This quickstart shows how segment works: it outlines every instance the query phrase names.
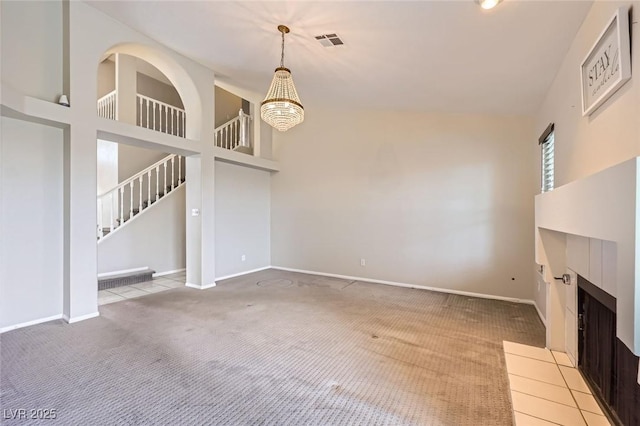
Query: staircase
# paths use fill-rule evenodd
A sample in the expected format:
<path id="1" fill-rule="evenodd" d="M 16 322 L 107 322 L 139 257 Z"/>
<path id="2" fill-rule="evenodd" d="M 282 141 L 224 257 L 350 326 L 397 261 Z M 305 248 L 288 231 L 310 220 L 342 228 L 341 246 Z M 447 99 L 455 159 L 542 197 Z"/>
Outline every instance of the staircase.
<path id="1" fill-rule="evenodd" d="M 98 243 L 108 236 L 122 228 L 126 223 L 142 213 L 163 197 L 184 184 L 184 157 L 177 155 L 170 155 L 150 166 L 97 197 L 97 235 Z"/>
<path id="2" fill-rule="evenodd" d="M 244 113 L 243 110 L 240 110 L 238 116 L 223 124 L 215 129 L 214 138 L 214 145 L 218 147 L 251 155 L 253 155 L 253 149 L 251 145 L 250 126 L 251 116 Z"/>

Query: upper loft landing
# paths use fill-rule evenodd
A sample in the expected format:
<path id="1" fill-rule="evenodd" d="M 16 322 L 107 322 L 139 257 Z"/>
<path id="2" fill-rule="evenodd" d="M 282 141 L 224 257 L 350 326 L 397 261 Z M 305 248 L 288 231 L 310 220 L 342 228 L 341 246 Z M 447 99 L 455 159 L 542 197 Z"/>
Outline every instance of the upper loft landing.
<path id="1" fill-rule="evenodd" d="M 121 53 L 114 53 L 105 58 L 98 66 L 97 97 L 97 116 L 126 123 L 186 139 L 189 119 L 180 95 L 169 79 L 158 69 L 149 63 L 139 58 Z M 250 102 L 215 86 L 215 130 L 213 143 L 215 147 L 250 155 L 254 155 L 250 108 Z"/>

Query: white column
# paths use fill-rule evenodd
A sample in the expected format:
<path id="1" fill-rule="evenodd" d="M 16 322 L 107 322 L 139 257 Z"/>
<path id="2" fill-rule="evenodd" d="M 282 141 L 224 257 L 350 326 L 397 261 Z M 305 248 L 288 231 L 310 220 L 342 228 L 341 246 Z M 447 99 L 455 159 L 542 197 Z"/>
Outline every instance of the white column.
<path id="1" fill-rule="evenodd" d="M 116 120 L 136 125 L 136 102 L 137 84 L 136 61 L 134 57 L 121 54 L 115 54 L 117 103 L 116 116 Z"/>
<path id="2" fill-rule="evenodd" d="M 63 316 L 70 323 L 98 315 L 97 306 L 97 244 L 95 233 L 97 209 L 95 200 L 97 182 L 95 161 L 97 153 L 96 143 L 86 143 L 96 138 L 95 131 L 91 125 L 84 126 L 79 119 L 65 131 L 64 164 L 64 261 Z M 91 108 L 89 103 L 86 110 L 93 112 Z"/>
<path id="3" fill-rule="evenodd" d="M 97 241 L 95 233 L 97 210 L 96 204 L 97 172 L 96 161 L 97 155 L 96 132 L 96 100 L 97 86 L 95 61 L 86 59 L 88 55 L 85 46 L 85 35 L 82 28 L 83 17 L 79 10 L 87 6 L 74 2 L 65 2 L 64 6 L 69 34 L 69 69 L 73 77 L 70 81 L 71 125 L 64 132 L 64 241 L 63 317 L 70 323 L 93 317 L 98 315 L 97 296 Z"/>
<path id="4" fill-rule="evenodd" d="M 186 248 L 187 286 L 203 289 L 215 286 L 215 218 L 214 213 L 215 201 L 215 164 L 213 150 L 214 120 L 203 120 L 200 135 L 201 139 L 206 142 L 202 144 L 202 154 L 186 157 L 185 171 L 186 175 Z M 213 90 L 209 92 L 205 92 L 201 99 L 202 117 L 215 117 Z M 214 87 L 214 81 L 201 81 L 202 87 Z M 193 216 L 193 209 L 197 209 L 199 215 Z M 197 133 L 197 129 L 189 127 L 189 131 Z"/>

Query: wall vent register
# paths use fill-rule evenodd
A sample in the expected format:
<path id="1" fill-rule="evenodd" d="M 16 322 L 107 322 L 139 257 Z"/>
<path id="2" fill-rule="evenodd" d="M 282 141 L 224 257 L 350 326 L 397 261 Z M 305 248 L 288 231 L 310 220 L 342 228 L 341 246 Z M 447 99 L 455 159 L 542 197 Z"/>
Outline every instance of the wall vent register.
<path id="1" fill-rule="evenodd" d="M 314 38 L 319 41 L 322 46 L 327 47 L 332 47 L 337 46 L 344 45 L 344 42 L 336 35 L 338 34 L 327 34 L 323 35 L 319 35 Z"/>

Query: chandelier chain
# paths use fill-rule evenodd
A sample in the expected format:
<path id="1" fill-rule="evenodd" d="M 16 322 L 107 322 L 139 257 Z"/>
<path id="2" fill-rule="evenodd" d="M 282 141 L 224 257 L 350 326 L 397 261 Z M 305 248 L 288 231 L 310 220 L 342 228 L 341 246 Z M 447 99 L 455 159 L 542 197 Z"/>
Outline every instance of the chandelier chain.
<path id="1" fill-rule="evenodd" d="M 282 37 L 281 56 L 281 58 L 280 67 L 284 67 L 284 53 L 285 33 L 284 31 L 281 33 Z"/>

